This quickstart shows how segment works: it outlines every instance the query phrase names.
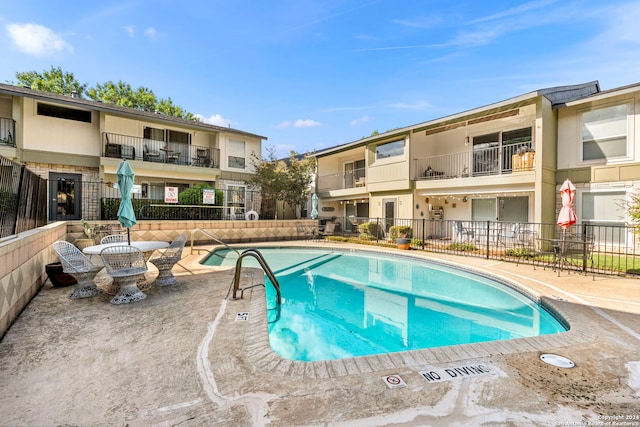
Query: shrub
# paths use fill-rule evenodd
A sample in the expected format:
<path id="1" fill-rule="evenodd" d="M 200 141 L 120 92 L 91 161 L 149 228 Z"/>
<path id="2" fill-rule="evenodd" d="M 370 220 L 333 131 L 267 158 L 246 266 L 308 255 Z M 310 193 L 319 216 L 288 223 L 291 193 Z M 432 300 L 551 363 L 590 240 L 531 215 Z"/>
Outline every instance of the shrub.
<path id="1" fill-rule="evenodd" d="M 423 241 L 421 239 L 417 238 L 413 237 L 415 238 L 412 238 L 411 243 L 412 246 L 423 246 Z"/>
<path id="2" fill-rule="evenodd" d="M 368 223 L 363 223 L 358 226 L 358 230 L 360 234 L 360 239 L 365 240 L 374 240 L 380 237 L 381 233 L 381 230 L 378 223 L 372 222 L 366 222 Z"/>
<path id="3" fill-rule="evenodd" d="M 410 238 L 412 229 L 408 226 L 394 225 L 389 228 L 389 235 L 391 240 L 394 241 L 398 238 Z"/>
<path id="4" fill-rule="evenodd" d="M 520 258 L 534 258 L 536 254 L 534 250 L 530 248 L 512 248 L 514 249 L 509 249 L 504 252 L 508 256 Z"/>
<path id="5" fill-rule="evenodd" d="M 470 252 L 478 250 L 476 246 L 474 244 L 466 243 L 459 243 L 455 242 L 450 244 L 447 247 L 448 250 L 453 250 L 457 251 Z"/>

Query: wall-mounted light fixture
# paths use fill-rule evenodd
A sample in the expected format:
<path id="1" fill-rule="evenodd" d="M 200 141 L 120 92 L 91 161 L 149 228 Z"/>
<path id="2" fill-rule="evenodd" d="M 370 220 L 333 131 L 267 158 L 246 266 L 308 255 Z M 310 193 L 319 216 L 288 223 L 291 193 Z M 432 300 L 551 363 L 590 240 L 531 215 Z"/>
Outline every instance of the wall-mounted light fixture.
<path id="1" fill-rule="evenodd" d="M 467 200 L 468 200 L 466 196 L 465 195 L 462 199 L 463 202 L 467 202 Z"/>
<path id="2" fill-rule="evenodd" d="M 469 136 L 465 136 L 465 146 L 468 146 L 470 142 L 470 138 Z"/>

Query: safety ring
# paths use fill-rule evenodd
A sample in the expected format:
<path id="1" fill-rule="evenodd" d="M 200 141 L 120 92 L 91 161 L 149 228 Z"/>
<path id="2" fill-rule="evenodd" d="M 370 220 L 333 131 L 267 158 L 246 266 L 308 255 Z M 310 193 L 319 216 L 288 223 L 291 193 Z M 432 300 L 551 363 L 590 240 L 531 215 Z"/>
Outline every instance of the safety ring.
<path id="1" fill-rule="evenodd" d="M 245 213 L 245 219 L 248 220 L 258 220 L 259 218 L 259 213 L 254 210 L 252 210 Z"/>

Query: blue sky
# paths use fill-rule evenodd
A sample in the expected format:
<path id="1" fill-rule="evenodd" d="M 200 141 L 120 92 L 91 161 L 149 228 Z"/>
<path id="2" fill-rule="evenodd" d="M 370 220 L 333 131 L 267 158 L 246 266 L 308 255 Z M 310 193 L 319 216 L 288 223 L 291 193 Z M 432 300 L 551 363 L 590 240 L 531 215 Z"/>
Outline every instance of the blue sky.
<path id="1" fill-rule="evenodd" d="M 280 158 L 293 150 L 301 153 L 350 142 L 371 134 L 418 123 L 496 102 L 540 88 L 598 80 L 603 90 L 640 82 L 640 2 L 615 0 L 453 1 L 387 0 L 362 1 L 340 0 L 181 0 L 87 2 L 70 1 L 26 0 L 5 2 L 0 10 L 0 82 L 15 82 L 15 72 L 48 70 L 58 66 L 90 86 L 112 80 L 152 89 L 158 97 L 167 98 L 210 123 L 227 126 L 269 137 L 265 144 L 275 148 Z"/>

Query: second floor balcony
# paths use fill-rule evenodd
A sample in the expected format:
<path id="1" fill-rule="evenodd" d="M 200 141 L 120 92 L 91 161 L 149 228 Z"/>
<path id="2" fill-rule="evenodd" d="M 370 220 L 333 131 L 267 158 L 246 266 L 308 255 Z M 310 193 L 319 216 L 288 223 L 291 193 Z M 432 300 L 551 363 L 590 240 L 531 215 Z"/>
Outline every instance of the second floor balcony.
<path id="1" fill-rule="evenodd" d="M 353 188 L 365 191 L 366 185 L 366 168 L 357 168 L 349 171 L 318 176 L 317 181 L 317 191 L 322 192 L 330 191 L 334 190 L 351 189 Z"/>
<path id="2" fill-rule="evenodd" d="M 220 168 L 220 149 L 175 142 L 169 142 L 112 133 L 103 133 L 103 150 L 102 155 L 106 157 L 123 158 L 140 161 L 162 163 L 167 163 L 186 166 Z"/>
<path id="3" fill-rule="evenodd" d="M 510 174 L 515 172 L 530 171 L 535 170 L 535 153 L 532 149 L 532 143 L 526 143 L 478 149 L 457 153 L 414 159 L 414 180 L 428 180 L 461 178 Z"/>

